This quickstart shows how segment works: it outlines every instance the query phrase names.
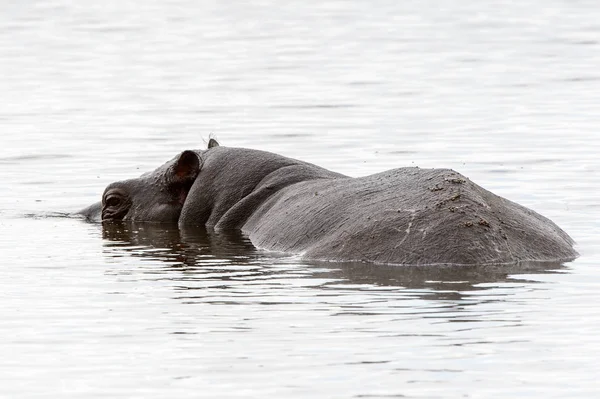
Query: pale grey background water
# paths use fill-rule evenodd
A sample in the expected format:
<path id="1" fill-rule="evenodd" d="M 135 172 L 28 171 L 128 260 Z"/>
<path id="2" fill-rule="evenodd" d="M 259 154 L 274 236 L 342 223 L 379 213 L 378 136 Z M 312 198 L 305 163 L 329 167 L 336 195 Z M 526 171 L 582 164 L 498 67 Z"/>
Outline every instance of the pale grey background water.
<path id="1" fill-rule="evenodd" d="M 256 1 L 56 1 L 4 2 L 0 16 L 0 388 L 1 398 L 307 398 L 499 398 L 590 398 L 599 396 L 600 186 L 600 4 L 596 1 Z M 97 200 L 107 183 L 152 169 L 184 149 L 200 147 L 211 132 L 225 145 L 270 150 L 356 176 L 401 166 L 452 167 L 490 190 L 532 208 L 553 219 L 576 239 L 582 256 L 574 262 L 545 268 L 444 270 L 307 264 L 293 257 L 277 257 L 253 249 L 247 242 L 186 232 L 145 230 L 127 235 L 71 219 L 51 217 L 52 212 L 72 211 Z"/>

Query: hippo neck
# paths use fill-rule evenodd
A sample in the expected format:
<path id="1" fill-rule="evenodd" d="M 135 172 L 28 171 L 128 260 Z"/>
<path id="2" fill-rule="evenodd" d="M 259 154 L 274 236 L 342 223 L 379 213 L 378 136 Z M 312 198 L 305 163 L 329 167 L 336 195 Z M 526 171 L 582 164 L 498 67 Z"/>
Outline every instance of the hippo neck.
<path id="1" fill-rule="evenodd" d="M 180 225 L 199 224 L 218 229 L 234 229 L 241 228 L 245 222 L 263 203 L 280 190 L 296 183 L 309 180 L 342 178 L 346 176 L 325 169 L 309 163 L 258 150 L 222 147 L 215 147 L 202 154 L 203 162 L 202 169 L 188 196 L 179 221 Z"/>

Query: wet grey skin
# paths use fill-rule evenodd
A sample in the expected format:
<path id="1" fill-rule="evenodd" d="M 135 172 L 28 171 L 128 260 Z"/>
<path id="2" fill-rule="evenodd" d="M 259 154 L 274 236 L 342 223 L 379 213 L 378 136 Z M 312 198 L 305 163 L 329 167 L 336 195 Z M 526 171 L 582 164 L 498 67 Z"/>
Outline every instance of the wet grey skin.
<path id="1" fill-rule="evenodd" d="M 418 265 L 448 264 L 463 265 L 514 263 L 522 261 L 569 261 L 578 256 L 572 239 L 552 221 L 527 208 L 489 192 L 453 170 L 443 169 L 400 168 L 364 177 L 352 178 L 305 162 L 258 150 L 222 147 L 212 138 L 206 150 L 185 151 L 159 168 L 138 178 L 114 183 L 106 188 L 101 202 L 83 210 L 79 213 L 90 220 L 116 220 L 163 223 L 177 223 L 181 226 L 202 226 L 217 230 L 241 230 L 257 248 L 299 254 L 308 259 Z"/>

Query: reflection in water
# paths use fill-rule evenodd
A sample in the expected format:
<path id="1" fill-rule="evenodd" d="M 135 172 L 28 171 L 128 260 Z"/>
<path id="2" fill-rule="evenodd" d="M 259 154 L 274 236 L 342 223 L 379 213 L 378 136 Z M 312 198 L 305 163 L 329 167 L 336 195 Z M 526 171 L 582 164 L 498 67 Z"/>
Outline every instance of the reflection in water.
<path id="1" fill-rule="evenodd" d="M 256 256 L 256 250 L 249 240 L 237 231 L 221 233 L 209 232 L 203 228 L 197 227 L 181 229 L 175 224 L 124 223 L 119 222 L 103 222 L 103 238 L 109 241 L 104 247 L 112 249 L 109 252 L 111 256 L 119 256 L 126 253 L 132 256 L 160 260 L 167 262 L 173 267 L 195 267 L 210 260 L 214 263 L 230 262 L 235 263 L 246 263 Z"/>
<path id="2" fill-rule="evenodd" d="M 513 265 L 460 266 L 399 266 L 370 264 L 358 262 L 337 262 L 299 261 L 298 257 L 263 251 L 254 247 L 248 238 L 238 231 L 216 232 L 196 227 L 179 228 L 175 225 L 132 223 L 103 223 L 106 254 L 111 257 L 133 256 L 150 261 L 157 261 L 168 266 L 143 269 L 143 273 L 168 274 L 168 279 L 182 283 L 176 287 L 182 290 L 194 290 L 202 287 L 199 282 L 208 280 L 218 281 L 221 288 L 232 288 L 227 282 L 235 282 L 238 289 L 243 282 L 255 284 L 275 279 L 281 284 L 293 284 L 289 279 L 311 279 L 315 284 L 307 284 L 313 288 L 338 292 L 345 290 L 371 292 L 375 290 L 395 291 L 414 298 L 442 300 L 458 300 L 469 298 L 471 293 L 477 293 L 482 300 L 481 292 L 497 287 L 501 282 L 519 285 L 539 283 L 532 275 L 558 272 L 567 268 L 559 263 L 525 262 Z"/>

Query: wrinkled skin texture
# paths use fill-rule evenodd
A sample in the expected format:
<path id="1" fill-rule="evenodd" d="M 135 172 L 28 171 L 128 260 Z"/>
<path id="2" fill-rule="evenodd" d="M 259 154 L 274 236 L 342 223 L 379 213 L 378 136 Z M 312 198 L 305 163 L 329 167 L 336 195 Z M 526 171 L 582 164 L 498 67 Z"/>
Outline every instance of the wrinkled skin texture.
<path id="1" fill-rule="evenodd" d="M 264 249 L 300 254 L 309 259 L 356 261 L 393 264 L 481 264 L 512 263 L 528 260 L 544 261 L 571 260 L 579 254 L 573 249 L 573 240 L 553 222 L 531 210 L 489 192 L 455 171 L 444 169 L 401 168 L 365 177 L 351 178 L 311 164 L 262 151 L 222 147 L 211 139 L 208 150 L 192 152 L 188 151 L 154 171 L 137 179 L 112 184 L 106 189 L 101 207 L 102 219 L 162 222 L 177 221 L 180 226 L 191 225 L 204 226 L 218 230 L 237 229 L 248 235 L 253 244 Z M 92 219 L 98 208 L 97 204 L 81 212 Z M 174 187 L 172 174 L 178 171 L 181 176 Z M 194 168 L 192 154 L 198 158 L 198 169 Z"/>

